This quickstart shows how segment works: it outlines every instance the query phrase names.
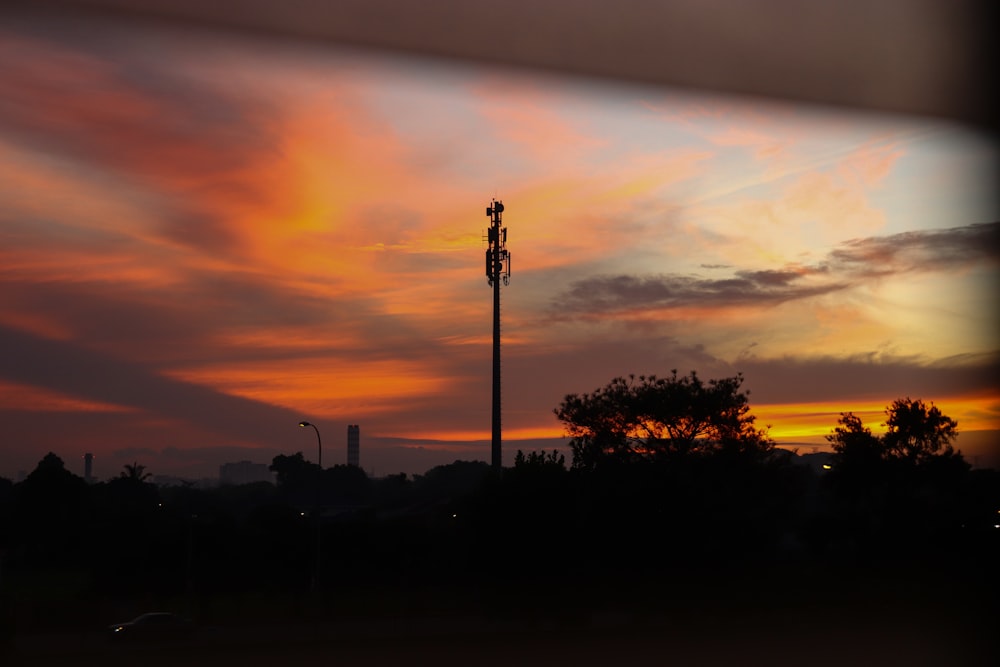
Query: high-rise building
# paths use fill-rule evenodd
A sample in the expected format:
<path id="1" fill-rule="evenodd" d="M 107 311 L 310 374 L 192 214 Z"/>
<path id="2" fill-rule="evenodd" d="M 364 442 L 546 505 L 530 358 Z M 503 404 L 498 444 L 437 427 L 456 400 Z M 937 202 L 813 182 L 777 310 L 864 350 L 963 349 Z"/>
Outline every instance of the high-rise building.
<path id="1" fill-rule="evenodd" d="M 93 464 L 93 453 L 84 453 L 84 479 L 87 484 L 92 484 L 94 480 L 92 468 Z"/>
<path id="2" fill-rule="evenodd" d="M 360 429 L 359 425 L 348 425 L 348 431 L 347 464 L 353 466 L 360 467 Z"/>

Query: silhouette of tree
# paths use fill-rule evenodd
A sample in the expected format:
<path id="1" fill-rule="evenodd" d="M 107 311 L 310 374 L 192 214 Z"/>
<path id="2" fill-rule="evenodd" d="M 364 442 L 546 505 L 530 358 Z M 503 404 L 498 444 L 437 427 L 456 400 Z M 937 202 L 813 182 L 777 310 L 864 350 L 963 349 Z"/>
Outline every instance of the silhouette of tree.
<path id="1" fill-rule="evenodd" d="M 11 530 L 14 517 L 14 485 L 12 481 L 6 478 L 0 477 L 0 568 L 2 568 L 3 551 L 12 542 L 12 535 Z M 4 573 L 0 569 L 0 577 Z"/>
<path id="2" fill-rule="evenodd" d="M 606 462 L 627 462 L 646 459 L 673 459 L 724 452 L 745 455 L 767 454 L 774 447 L 765 432 L 755 427 L 755 417 L 749 412 L 748 393 L 740 390 L 743 380 L 742 375 L 705 382 L 694 372 L 687 376 L 678 376 L 675 369 L 670 377 L 642 376 L 617 377 L 604 387 L 588 394 L 569 394 L 554 412 L 565 425 L 570 437 L 574 468 L 592 469 Z"/>
<path id="3" fill-rule="evenodd" d="M 852 469 L 865 470 L 875 470 L 885 458 L 885 450 L 881 439 L 872 433 L 870 429 L 865 427 L 860 417 L 849 412 L 841 414 L 833 433 L 826 437 L 834 453 L 832 458 L 833 464 L 838 470 Z"/>
<path id="4" fill-rule="evenodd" d="M 565 456 L 555 450 L 550 452 L 540 451 L 533 451 L 526 454 L 519 450 L 516 454 L 513 467 L 506 470 L 502 480 L 501 491 L 508 499 L 504 501 L 507 513 L 518 521 L 529 521 L 540 520 L 550 524 L 555 521 L 568 520 L 568 509 L 563 505 L 568 499 L 568 487 L 570 474 L 565 465 Z M 545 507 L 547 512 L 538 512 L 539 507 Z"/>
<path id="5" fill-rule="evenodd" d="M 384 507 L 402 504 L 408 500 L 412 485 L 412 480 L 408 479 L 406 473 L 402 473 L 392 474 L 377 480 L 373 480 L 375 503 Z"/>
<path id="6" fill-rule="evenodd" d="M 417 495 L 425 498 L 448 499 L 469 495 L 480 489 L 490 472 L 489 464 L 479 461 L 463 461 L 457 460 L 450 464 L 436 466 L 430 469 L 423 475 L 415 475 L 414 480 L 414 490 Z"/>
<path id="7" fill-rule="evenodd" d="M 932 403 L 928 406 L 922 400 L 897 399 L 885 409 L 887 431 L 881 438 L 875 435 L 863 424 L 861 419 L 852 413 L 842 413 L 834 432 L 826 437 L 834 452 L 834 466 L 854 468 L 874 468 L 879 461 L 892 461 L 913 465 L 926 464 L 935 459 L 961 458 L 960 452 L 956 452 L 951 445 L 958 433 L 956 421 L 945 415 Z"/>
<path id="8" fill-rule="evenodd" d="M 88 512 L 88 488 L 84 480 L 65 469 L 63 461 L 50 451 L 23 482 L 17 485 L 15 505 L 17 530 L 21 540 L 31 547 L 37 547 L 36 555 L 41 558 L 57 558 L 80 539 L 83 525 Z"/>
<path id="9" fill-rule="evenodd" d="M 301 509 L 314 507 L 320 500 L 320 466 L 315 463 L 306 461 L 301 451 L 291 455 L 278 455 L 273 458 L 269 470 L 275 473 L 279 495 L 288 503 Z"/>
<path id="10" fill-rule="evenodd" d="M 855 414 L 843 412 L 833 433 L 827 437 L 833 449 L 832 468 L 827 485 L 832 493 L 835 513 L 842 522 L 841 529 L 845 537 L 862 551 L 874 549 L 880 552 L 913 548 L 918 542 L 921 548 L 944 548 L 961 524 L 963 512 L 968 505 L 965 485 L 970 467 L 951 443 L 957 435 L 958 424 L 932 404 L 906 398 L 896 400 L 886 408 L 886 433 L 881 436 L 873 434 Z"/>
<path id="11" fill-rule="evenodd" d="M 28 475 L 28 479 L 46 477 L 65 477 L 65 475 L 73 475 L 65 469 L 65 465 L 62 459 L 52 452 L 48 452 L 38 463 L 35 470 Z"/>
<path id="12" fill-rule="evenodd" d="M 914 463 L 924 463 L 936 456 L 951 457 L 956 456 L 951 443 L 957 435 L 957 422 L 944 414 L 932 403 L 928 406 L 922 400 L 896 399 L 886 410 L 887 418 L 885 424 L 887 430 L 883 440 L 888 454 Z"/>
<path id="13" fill-rule="evenodd" d="M 556 450 L 548 453 L 544 451 L 533 451 L 526 454 L 521 450 L 518 450 L 515 456 L 514 465 L 515 469 L 525 468 L 546 469 L 551 469 L 565 470 L 565 456 L 560 453 Z"/>
<path id="14" fill-rule="evenodd" d="M 132 465 L 126 464 L 123 466 L 124 470 L 120 473 L 120 477 L 123 478 L 139 482 L 144 482 L 152 476 L 150 472 L 146 472 L 146 467 L 134 461 Z"/>
<path id="15" fill-rule="evenodd" d="M 366 473 L 360 467 L 346 464 L 338 464 L 324 470 L 321 477 L 324 503 L 338 505 L 360 505 L 369 501 L 372 485 Z"/>
<path id="16" fill-rule="evenodd" d="M 300 450 L 293 455 L 278 455 L 273 458 L 269 470 L 275 473 L 277 485 L 281 487 L 298 486 L 309 482 L 313 480 L 319 468 L 317 464 L 305 461 L 303 454 Z"/>
<path id="17" fill-rule="evenodd" d="M 145 517 L 159 505 L 159 494 L 155 485 L 145 480 L 149 478 L 151 474 L 143 472 L 141 465 L 126 465 L 127 471 L 123 472 L 117 477 L 94 487 L 94 495 L 102 506 L 102 513 L 132 521 L 138 521 Z"/>
<path id="18" fill-rule="evenodd" d="M 293 455 L 276 455 L 268 469 L 275 473 L 279 494 L 286 502 L 301 508 L 311 507 L 318 503 L 324 506 L 349 506 L 358 507 L 366 504 L 370 501 L 372 493 L 372 482 L 361 467 L 339 464 L 321 470 L 319 465 L 305 460 L 302 452 L 297 452 Z"/>
<path id="19" fill-rule="evenodd" d="M 628 558 L 630 565 L 626 576 L 638 581 L 659 576 L 658 569 L 668 564 L 706 568 L 730 558 L 750 563 L 755 558 L 766 560 L 794 519 L 793 510 L 804 488 L 786 453 L 776 449 L 765 430 L 756 427 L 742 375 L 705 381 L 694 372 L 682 377 L 674 370 L 669 377 L 643 376 L 619 377 L 590 394 L 569 394 L 555 412 L 571 437 L 572 464 L 566 488 L 577 496 L 572 507 L 563 507 L 578 528 L 572 538 L 582 571 L 586 571 L 585 561 L 593 564 Z M 656 560 L 645 555 L 656 552 Z"/>

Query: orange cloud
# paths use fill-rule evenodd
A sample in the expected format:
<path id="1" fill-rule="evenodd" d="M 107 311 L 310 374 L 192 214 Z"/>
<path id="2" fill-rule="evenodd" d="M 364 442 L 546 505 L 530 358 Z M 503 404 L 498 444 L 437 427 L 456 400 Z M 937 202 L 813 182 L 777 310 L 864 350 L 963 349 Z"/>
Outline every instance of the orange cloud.
<path id="1" fill-rule="evenodd" d="M 526 152 L 526 158 L 548 163 L 554 159 L 559 162 L 569 163 L 579 160 L 587 154 L 607 146 L 609 142 L 575 119 L 569 118 L 553 109 L 553 96 L 536 85 L 522 80 L 516 86 L 491 78 L 485 84 L 474 87 L 473 92 L 479 99 L 479 113 L 493 125 L 492 129 L 498 140 L 515 144 Z"/>
<path id="2" fill-rule="evenodd" d="M 20 383 L 12 382 L 0 379 L 0 403 L 4 410 L 13 411 L 57 413 L 80 412 L 99 412 L 116 413 L 135 412 L 134 408 L 74 397 L 57 391 Z"/>
<path id="3" fill-rule="evenodd" d="M 395 359 L 373 360 L 352 360 L 320 357 L 243 362 L 237 365 L 214 365 L 169 371 L 166 376 L 188 382 L 204 385 L 225 393 L 328 418 L 346 417 L 359 419 L 399 408 L 399 402 L 439 393 L 449 381 L 437 375 L 435 369 L 422 362 Z"/>
<path id="4" fill-rule="evenodd" d="M 905 155 L 905 151 L 895 142 L 888 143 L 876 140 L 871 140 L 844 157 L 837 166 L 838 174 L 843 178 L 850 180 L 858 180 L 866 187 L 876 187 L 887 177 L 898 160 Z"/>
<path id="5" fill-rule="evenodd" d="M 514 202 L 506 212 L 512 247 L 516 247 L 518 268 L 532 271 L 558 268 L 602 259 L 648 242 L 656 247 L 666 246 L 664 225 L 670 223 L 671 210 L 663 205 L 654 203 L 655 198 L 671 187 L 688 180 L 704 171 L 708 154 L 703 151 L 680 150 L 647 155 L 629 153 L 595 167 L 583 169 L 578 165 L 559 172 L 559 176 L 539 179 L 511 194 L 509 201 Z M 649 219 L 644 222 L 635 222 L 636 212 Z"/>

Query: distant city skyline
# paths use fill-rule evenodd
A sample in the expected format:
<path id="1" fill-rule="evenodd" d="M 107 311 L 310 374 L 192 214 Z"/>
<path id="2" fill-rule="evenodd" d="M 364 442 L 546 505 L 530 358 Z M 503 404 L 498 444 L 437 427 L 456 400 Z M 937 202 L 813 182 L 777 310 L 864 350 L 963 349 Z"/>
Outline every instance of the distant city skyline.
<path id="1" fill-rule="evenodd" d="M 931 401 L 959 422 L 959 446 L 971 460 L 994 461 L 1000 432 L 998 145 L 989 136 L 947 121 L 686 93 L 664 88 L 528 73 L 147 24 L 35 16 L 25 11 L 0 24 L 0 338 L 0 408 L 4 422 L 0 476 L 15 478 L 52 450 L 82 476 L 83 453 L 95 454 L 95 478 L 136 460 L 154 474 L 211 477 L 225 461 L 269 462 L 277 453 L 315 456 L 315 436 L 295 427 L 304 418 L 316 424 L 342 464 L 348 424 L 364 424 L 363 468 L 378 474 L 417 473 L 454 460 L 490 460 L 491 295 L 482 268 L 487 204 L 502 198 L 514 271 L 503 295 L 503 463 L 510 465 L 517 449 L 553 448 L 566 442 L 553 411 L 565 394 L 592 391 L 618 375 L 697 371 L 705 379 L 743 374 L 752 411 L 780 444 L 822 448 L 841 411 L 858 413 L 876 431 L 891 400 L 906 396 Z"/>

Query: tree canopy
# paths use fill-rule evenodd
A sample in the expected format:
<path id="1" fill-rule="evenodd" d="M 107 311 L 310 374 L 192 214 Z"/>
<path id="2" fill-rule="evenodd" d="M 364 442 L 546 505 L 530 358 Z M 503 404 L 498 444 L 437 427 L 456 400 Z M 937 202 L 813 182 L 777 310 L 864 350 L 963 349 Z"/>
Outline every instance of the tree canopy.
<path id="1" fill-rule="evenodd" d="M 963 526 L 975 526 L 979 520 L 976 507 L 985 506 L 970 487 L 970 467 L 951 444 L 957 434 L 957 422 L 941 412 L 936 406 L 908 398 L 894 400 L 885 410 L 884 435 L 874 434 L 854 413 L 841 413 L 837 426 L 827 438 L 833 450 L 832 469 L 824 479 L 831 494 L 831 509 L 839 518 L 839 529 L 833 535 L 844 544 L 853 544 L 861 553 L 890 555 L 911 552 L 915 546 L 941 549 L 956 539 Z"/>
<path id="2" fill-rule="evenodd" d="M 958 422 L 942 413 L 933 403 L 927 404 L 919 399 L 902 398 L 895 401 L 885 409 L 886 419 L 884 423 L 887 432 L 881 437 L 874 434 L 865 426 L 860 418 L 852 413 L 841 413 L 838 425 L 827 438 L 834 452 L 835 466 L 856 468 L 872 466 L 880 462 L 892 462 L 912 464 L 926 464 L 938 459 L 961 458 L 961 454 L 953 449 L 952 443 L 958 434 Z"/>
<path id="3" fill-rule="evenodd" d="M 887 419 L 885 423 L 887 430 L 883 439 L 887 451 L 894 456 L 917 463 L 924 462 L 935 456 L 951 457 L 955 453 L 951 443 L 957 435 L 957 422 L 941 412 L 932 402 L 929 406 L 920 400 L 896 399 L 886 410 Z"/>
<path id="4" fill-rule="evenodd" d="M 126 464 L 123 466 L 123 470 L 120 474 L 120 478 L 129 480 L 135 482 L 144 482 L 151 478 L 151 473 L 147 472 L 145 466 L 136 462 L 135 461 L 132 465 Z"/>
<path id="5" fill-rule="evenodd" d="M 674 458 L 723 453 L 762 454 L 769 452 L 774 446 L 764 431 L 757 428 L 749 407 L 748 392 L 742 390 L 743 375 L 704 381 L 693 371 L 688 375 L 680 377 L 675 369 L 669 377 L 639 376 L 617 377 L 605 386 L 591 393 L 567 395 L 555 412 L 570 434 L 574 468 L 592 468 L 608 461 L 629 461 Z"/>

